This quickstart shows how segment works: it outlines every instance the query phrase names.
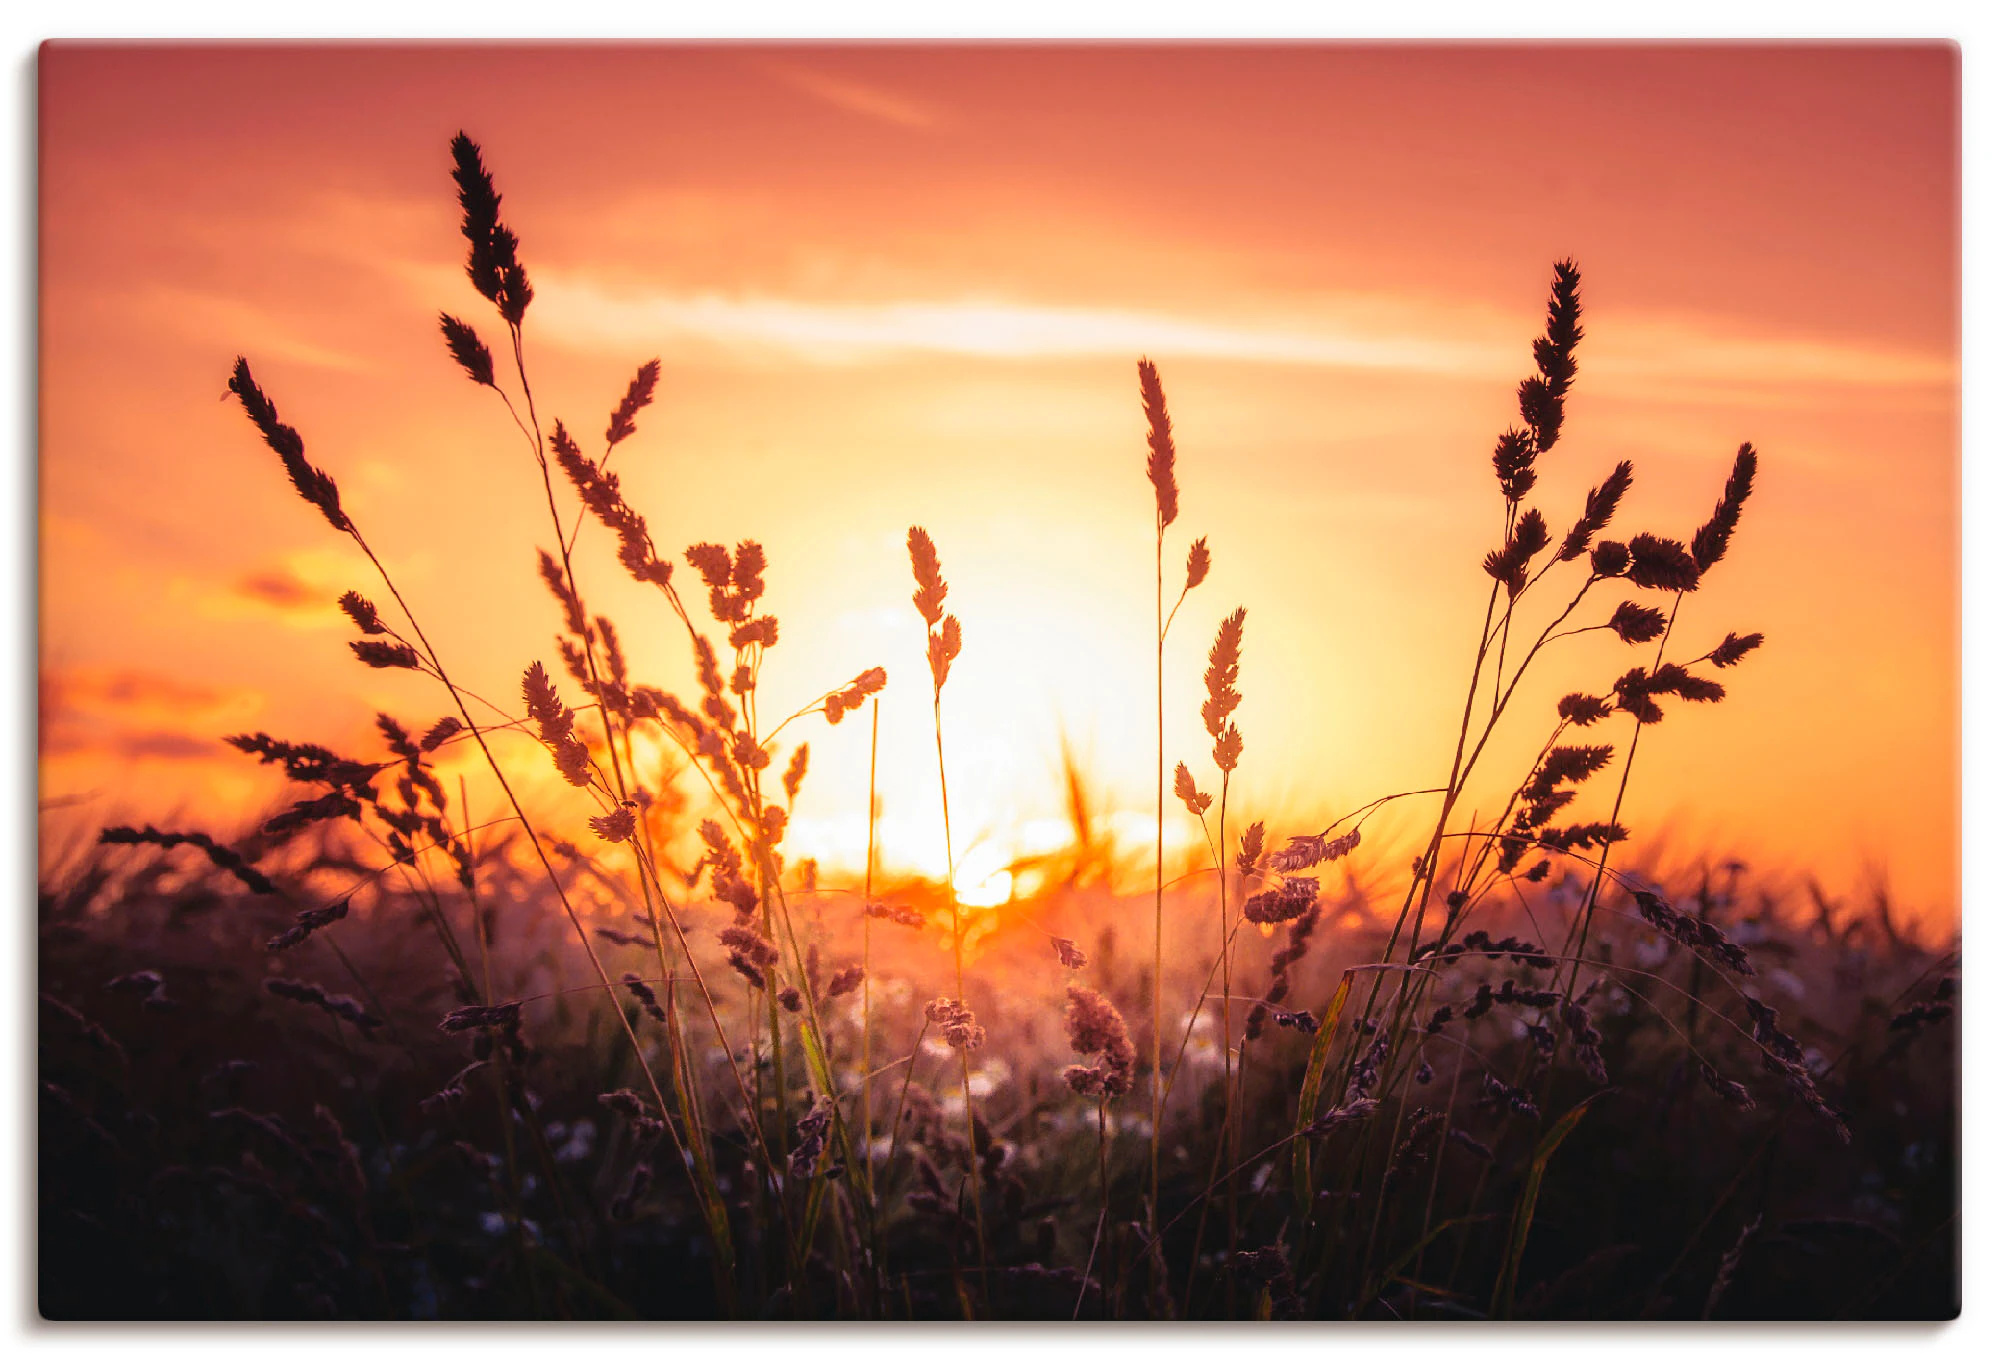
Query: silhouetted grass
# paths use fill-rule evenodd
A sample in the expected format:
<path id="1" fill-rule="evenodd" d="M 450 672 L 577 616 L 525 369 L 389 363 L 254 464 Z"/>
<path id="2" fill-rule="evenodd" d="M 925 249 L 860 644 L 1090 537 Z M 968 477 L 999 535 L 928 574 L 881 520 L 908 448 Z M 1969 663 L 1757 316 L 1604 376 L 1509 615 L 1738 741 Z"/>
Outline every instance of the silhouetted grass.
<path id="1" fill-rule="evenodd" d="M 361 665 L 417 671 L 437 686 L 439 714 L 377 720 L 382 750 L 361 756 L 254 732 L 231 740 L 302 793 L 246 835 L 112 826 L 91 853 L 44 865 L 41 899 L 41 1305 L 49 1317 L 533 1317 L 1198 1318 L 1944 1316 L 1957 1311 L 1956 953 L 1914 947 L 1883 900 L 1872 914 L 1774 897 L 1736 866 L 1660 875 L 1620 819 L 1643 739 L 1682 703 L 1715 703 L 1761 633 L 1668 651 L 1701 619 L 1699 588 L 1743 523 L 1758 455 L 1738 449 L 1710 518 L 1686 535 L 1607 536 L 1637 479 L 1629 462 L 1610 467 L 1559 539 L 1530 495 L 1559 438 L 1584 339 L 1581 272 L 1559 262 L 1514 426 L 1495 441 L 1495 538 L 1465 551 L 1489 580 L 1450 766 L 1440 787 L 1387 793 L 1318 830 L 1229 821 L 1231 776 L 1252 759 L 1231 713 L 1280 653 L 1248 651 L 1245 607 L 1224 614 L 1209 653 L 1202 710 L 1215 793 L 1177 760 L 1173 793 L 1204 833 L 1206 856 L 1169 880 L 1163 707 L 1151 931 L 1139 896 L 1118 890 L 1073 766 L 1074 861 L 1023 902 L 973 913 L 938 883 L 882 881 L 872 851 L 861 882 L 830 882 L 784 851 L 791 807 L 812 767 L 802 720 L 838 726 L 891 682 L 874 667 L 787 716 L 759 711 L 780 621 L 760 608 L 772 562 L 759 542 L 694 543 L 674 562 L 609 466 L 654 397 L 658 361 L 637 368 L 594 451 L 537 408 L 527 356 L 533 287 L 479 147 L 462 135 L 451 145 L 471 282 L 505 329 L 500 361 L 470 321 L 439 318 L 447 357 L 495 401 L 495 430 L 522 443 L 549 510 L 538 570 L 562 625 L 551 658 L 523 657 L 520 697 L 501 705 L 464 687 L 246 359 L 229 388 L 297 491 L 375 573 L 341 598 Z M 590 553 L 621 566 L 689 645 L 691 700 L 631 673 L 613 621 L 589 607 L 576 563 Z M 1165 602 L 1165 532 L 1179 514 L 1175 436 L 1159 369 L 1139 364 L 1154 519 L 1161 702 L 1166 632 L 1212 560 L 1198 538 L 1173 609 Z M 948 864 L 953 862 L 945 758 L 948 676 L 965 638 L 931 536 L 908 539 L 931 685 Z M 1636 661 L 1533 715 L 1514 696 L 1577 633 L 1602 629 L 1635 649 Z M 571 845 L 529 817 L 503 749 L 536 743 L 587 819 L 595 840 Z M 475 751 L 508 813 L 476 827 L 435 764 L 447 747 Z M 1493 769 L 1492 739 L 1509 722 L 1548 732 L 1526 769 Z M 1389 804 L 1422 809 L 1416 843 L 1381 849 L 1363 834 Z M 677 774 L 649 784 L 646 747 L 678 754 Z M 932 980 L 949 930 L 951 993 Z"/>

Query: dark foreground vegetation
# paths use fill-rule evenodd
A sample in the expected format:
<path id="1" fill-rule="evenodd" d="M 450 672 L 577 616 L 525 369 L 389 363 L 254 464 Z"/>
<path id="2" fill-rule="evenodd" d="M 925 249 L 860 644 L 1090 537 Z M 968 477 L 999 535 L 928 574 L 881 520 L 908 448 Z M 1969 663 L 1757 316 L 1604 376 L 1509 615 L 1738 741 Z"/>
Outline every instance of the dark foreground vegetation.
<path id="1" fill-rule="evenodd" d="M 921 1054 L 893 1163 L 877 1142 L 880 1311 L 854 1273 L 855 1244 L 827 1231 L 791 1281 L 741 1140 L 717 1135 L 713 1148 L 737 1243 L 736 1298 L 720 1299 L 698 1204 L 664 1140 L 602 1097 L 636 1084 L 628 1052 L 588 988 L 528 1005 L 507 1089 L 478 1071 L 438 1096 L 482 1046 L 437 1028 L 456 1000 L 419 901 L 392 893 L 342 924 L 340 945 L 275 964 L 263 944 L 291 925 L 291 910 L 195 863 L 113 877 L 108 853 L 69 866 L 41 895 L 40 1301 L 48 1318 L 956 1317 L 978 1281 L 962 1223 L 924 1186 L 963 1169 L 965 1146 L 939 1112 L 955 1081 L 941 1050 Z M 1958 1310 L 1958 1127 L 1955 956 L 1908 944 L 1885 913 L 1737 894 L 1719 873 L 1703 901 L 1774 987 L 1806 994 L 1791 1023 L 1848 1138 L 1768 1072 L 1728 1023 L 1749 1017 L 1711 987 L 1704 995 L 1658 937 L 1635 940 L 1644 968 L 1599 991 L 1596 1011 L 1609 1087 L 1567 1071 L 1530 1097 L 1559 1110 L 1590 1104 L 1546 1162 L 1506 1311 L 1520 1318 L 1940 1318 Z M 1248 1175 L 1234 1244 L 1209 1220 L 1192 1280 L 1205 1158 L 1167 1156 L 1158 1253 L 1142 1221 L 1148 1147 L 1142 1120 L 1116 1124 L 1108 1149 L 1113 1219 L 1089 1258 L 1099 1213 L 1097 1128 L 1056 1074 L 1073 1057 L 1054 1018 L 996 1022 L 987 1043 L 1013 1054 L 1013 1077 L 983 1099 L 991 1315 L 1022 1318 L 1220 1316 L 1231 1276 L 1241 1316 L 1477 1317 L 1491 1315 L 1521 1195 L 1550 1120 L 1494 1101 L 1486 1060 L 1452 1040 L 1425 1046 L 1430 1079 L 1366 1120 L 1310 1135 L 1315 1158 L 1353 1157 L 1362 1178 L 1322 1180 L 1314 1213 L 1342 1221 L 1319 1258 L 1297 1259 L 1289 1135 L 1313 1036 L 1274 1026 L 1255 1042 L 1243 1110 L 1245 1148 L 1279 1147 Z M 489 864 L 496 985 L 512 996 L 585 986 L 526 876 Z M 1087 886 L 1056 891 L 1027 909 L 1078 924 L 1090 979 L 1136 1009 L 1146 987 L 1099 974 L 1128 962 L 1135 902 Z M 1039 930 L 1022 923 L 991 936 L 979 972 L 1012 978 L 1009 1010 L 1060 1014 L 1063 970 Z M 1359 911 L 1362 884 L 1351 884 L 1321 922 L 1323 959 L 1298 966 L 1301 993 L 1330 996 L 1343 961 L 1376 957 L 1385 931 Z M 1482 960 L 1458 963 L 1451 995 L 1533 991 L 1539 971 Z M 1180 1146 L 1204 1152 L 1216 1137 L 1220 1068 L 1207 1066 L 1202 1096 L 1176 1107 Z M 878 1013 L 878 1051 L 908 1055 L 926 997 L 906 987 Z M 1467 1029 L 1491 1053 L 1532 1049 L 1520 1007 L 1499 1003 Z M 268 988 L 277 976 L 355 999 L 352 1016 Z M 1688 1052 L 1692 1038 L 1757 1102 L 1740 1108 Z M 835 1061 L 851 1062 L 856 1018 L 842 1015 Z M 628 1015 L 656 1047 L 665 1036 L 633 998 Z M 919 910 L 937 903 L 914 885 L 889 897 Z M 991 1016 L 1000 1002 L 973 982 L 972 1005 Z"/>

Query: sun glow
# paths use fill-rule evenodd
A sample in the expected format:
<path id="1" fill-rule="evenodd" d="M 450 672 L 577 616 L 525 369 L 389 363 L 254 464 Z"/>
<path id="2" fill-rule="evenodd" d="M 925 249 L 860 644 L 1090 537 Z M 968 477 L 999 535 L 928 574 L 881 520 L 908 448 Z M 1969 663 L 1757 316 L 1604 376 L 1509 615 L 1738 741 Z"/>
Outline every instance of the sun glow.
<path id="1" fill-rule="evenodd" d="M 961 905 L 988 909 L 1004 905 L 1013 898 L 1014 874 L 1006 865 L 1006 857 L 993 845 L 989 843 L 976 846 L 962 857 L 955 878 L 955 897 Z"/>

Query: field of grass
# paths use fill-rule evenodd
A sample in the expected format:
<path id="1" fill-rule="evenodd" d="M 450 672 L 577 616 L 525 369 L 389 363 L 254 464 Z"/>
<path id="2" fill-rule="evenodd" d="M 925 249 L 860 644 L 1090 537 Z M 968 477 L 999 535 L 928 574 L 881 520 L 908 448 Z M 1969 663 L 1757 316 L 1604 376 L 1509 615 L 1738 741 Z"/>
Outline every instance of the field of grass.
<path id="1" fill-rule="evenodd" d="M 1941 1318 L 1958 1311 L 1958 951 L 1915 942 L 1892 904 L 1798 896 L 1619 819 L 1642 745 L 1667 740 L 1683 704 L 1725 702 L 1727 671 L 1755 663 L 1762 636 L 1704 616 L 1700 586 L 1753 510 L 1757 452 L 1737 449 L 1708 520 L 1676 535 L 1616 523 L 1634 469 L 1616 463 L 1578 507 L 1535 505 L 1536 461 L 1557 444 L 1584 334 L 1581 272 L 1558 262 L 1510 427 L 1464 494 L 1494 498 L 1494 541 L 1467 547 L 1468 585 L 1489 595 L 1440 785 L 1386 793 L 1326 826 L 1266 826 L 1229 802 L 1246 744 L 1234 721 L 1256 601 L 1222 606 L 1204 678 L 1207 749 L 1175 753 L 1165 743 L 1165 638 L 1208 582 L 1209 546 L 1183 528 L 1166 379 L 1141 358 L 1136 429 L 1155 522 L 1160 701 L 1156 841 L 1145 863 L 1116 863 L 1073 768 L 1074 849 L 1037 865 L 1035 891 L 991 911 L 874 866 L 837 882 L 784 848 L 814 724 L 871 724 L 885 670 L 841 678 L 798 714 L 759 712 L 760 673 L 780 628 L 759 606 L 771 561 L 756 541 L 666 551 L 609 466 L 653 399 L 659 364 L 640 366 L 599 442 L 537 408 L 523 342 L 534 291 L 477 145 L 452 144 L 470 281 L 492 318 L 440 317 L 443 344 L 519 438 L 549 507 L 540 576 L 562 622 L 557 655 L 524 658 L 518 698 L 462 687 L 277 401 L 239 359 L 228 388 L 317 521 L 358 548 L 376 578 L 342 598 L 356 663 L 434 680 L 435 712 L 380 719 L 377 748 L 336 752 L 258 732 L 231 741 L 296 784 L 297 800 L 251 827 L 105 827 L 96 843 L 45 848 L 40 887 L 40 1304 L 49 1318 Z M 951 546 L 912 526 L 907 540 L 927 656 L 882 659 L 931 688 L 946 863 L 954 861 L 946 748 L 975 714 L 952 707 L 951 664 L 980 619 L 949 612 Z M 691 700 L 629 672 L 616 627 L 582 596 L 576 560 L 611 555 L 689 640 Z M 1552 714 L 1513 703 L 1522 676 L 1562 666 L 1562 640 L 1608 630 L 1631 649 L 1623 674 L 1582 676 Z M 526 812 L 516 756 L 532 743 L 591 813 L 589 843 L 560 840 Z M 468 826 L 466 792 L 435 772 L 439 752 L 474 753 L 507 817 Z M 1527 768 L 1493 769 L 1502 728 L 1546 735 Z M 1169 860 L 1167 817 L 1197 824 L 1205 855 Z M 1373 838 L 1388 807 L 1421 833 Z"/>

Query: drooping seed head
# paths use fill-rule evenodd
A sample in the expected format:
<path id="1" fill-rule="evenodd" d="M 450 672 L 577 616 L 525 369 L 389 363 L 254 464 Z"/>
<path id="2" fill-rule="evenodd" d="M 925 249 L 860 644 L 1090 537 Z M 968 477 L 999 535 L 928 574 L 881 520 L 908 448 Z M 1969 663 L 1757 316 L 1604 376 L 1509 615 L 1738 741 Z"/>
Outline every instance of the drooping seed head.
<path id="1" fill-rule="evenodd" d="M 305 459 L 303 440 L 296 430 L 280 421 L 275 407 L 256 382 L 246 359 L 239 355 L 228 386 L 267 444 L 278 456 L 295 488 L 306 501 L 316 507 L 336 531 L 351 532 L 351 524 L 341 508 L 338 489 L 332 478 Z"/>
<path id="2" fill-rule="evenodd" d="M 440 328 L 451 356 L 471 380 L 482 386 L 495 387 L 495 378 L 492 354 L 471 325 L 447 313 L 439 312 Z"/>

